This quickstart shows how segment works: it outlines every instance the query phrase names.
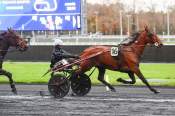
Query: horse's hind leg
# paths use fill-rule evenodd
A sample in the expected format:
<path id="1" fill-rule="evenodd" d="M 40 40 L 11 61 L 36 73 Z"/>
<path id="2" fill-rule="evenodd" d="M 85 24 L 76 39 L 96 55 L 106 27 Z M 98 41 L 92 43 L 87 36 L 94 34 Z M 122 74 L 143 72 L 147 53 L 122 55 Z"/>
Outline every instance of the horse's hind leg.
<path id="1" fill-rule="evenodd" d="M 14 82 L 12 78 L 12 74 L 11 73 L 1 69 L 0 71 L 0 75 L 4 75 L 8 77 L 11 88 L 13 93 L 16 94 L 17 94 L 17 92 Z"/>
<path id="2" fill-rule="evenodd" d="M 99 72 L 98 79 L 100 81 L 105 85 L 109 87 L 110 88 L 112 92 L 116 92 L 115 88 L 107 82 L 104 80 L 105 68 L 101 66 L 102 67 L 98 67 Z"/>
<path id="3" fill-rule="evenodd" d="M 118 82 L 121 82 L 125 84 L 135 84 L 136 80 L 135 81 L 135 77 L 133 72 L 128 72 L 129 78 L 130 76 L 131 81 L 127 81 L 121 78 L 117 79 Z"/>

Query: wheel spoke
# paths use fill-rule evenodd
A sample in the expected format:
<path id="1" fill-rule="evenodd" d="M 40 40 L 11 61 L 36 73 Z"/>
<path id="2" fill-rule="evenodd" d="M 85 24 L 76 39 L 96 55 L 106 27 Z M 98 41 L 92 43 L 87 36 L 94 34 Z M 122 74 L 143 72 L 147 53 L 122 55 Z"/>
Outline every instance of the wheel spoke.
<path id="1" fill-rule="evenodd" d="M 89 78 L 86 74 L 82 74 L 80 75 L 73 75 L 72 79 L 71 80 L 71 86 L 72 90 L 76 95 L 80 96 L 84 96 L 85 95 L 90 91 L 91 87 L 91 82 Z"/>
<path id="2" fill-rule="evenodd" d="M 68 94 L 70 86 L 69 81 L 67 78 L 62 76 L 60 77 L 56 75 L 52 76 L 54 77 L 51 77 L 50 81 L 49 79 L 48 87 L 50 94 L 57 98 L 61 98 Z"/>
<path id="3" fill-rule="evenodd" d="M 60 86 L 60 90 L 66 93 L 67 92 L 66 87 L 62 86 Z"/>

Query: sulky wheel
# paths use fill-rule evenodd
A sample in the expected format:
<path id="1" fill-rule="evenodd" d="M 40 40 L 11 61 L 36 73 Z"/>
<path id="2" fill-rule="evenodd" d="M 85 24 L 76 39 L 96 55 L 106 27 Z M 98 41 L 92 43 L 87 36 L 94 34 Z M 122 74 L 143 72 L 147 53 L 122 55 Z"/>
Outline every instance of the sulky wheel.
<path id="1" fill-rule="evenodd" d="M 65 76 L 61 75 L 53 75 L 50 79 L 48 85 L 48 89 L 51 95 L 52 95 L 56 98 L 62 98 L 68 94 L 70 88 L 70 84 L 69 81 Z"/>
<path id="2" fill-rule="evenodd" d="M 73 92 L 74 93 L 78 96 L 84 96 L 85 95 L 90 91 L 91 87 L 91 81 L 89 77 L 85 74 L 81 74 L 77 75 L 78 74 L 72 74 L 71 79 L 71 88 Z"/>

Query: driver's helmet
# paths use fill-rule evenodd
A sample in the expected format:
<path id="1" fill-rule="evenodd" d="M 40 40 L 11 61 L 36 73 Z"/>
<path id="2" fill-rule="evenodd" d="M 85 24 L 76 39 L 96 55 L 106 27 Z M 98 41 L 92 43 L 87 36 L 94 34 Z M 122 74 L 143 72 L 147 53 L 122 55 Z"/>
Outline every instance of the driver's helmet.
<path id="1" fill-rule="evenodd" d="M 60 46 L 63 45 L 63 41 L 60 39 L 55 39 L 54 44 L 55 46 L 60 45 Z"/>

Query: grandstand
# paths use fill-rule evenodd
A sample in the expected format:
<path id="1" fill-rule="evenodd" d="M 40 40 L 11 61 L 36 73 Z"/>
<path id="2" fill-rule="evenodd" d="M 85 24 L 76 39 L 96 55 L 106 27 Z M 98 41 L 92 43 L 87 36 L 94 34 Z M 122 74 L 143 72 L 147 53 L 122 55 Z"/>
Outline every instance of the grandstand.
<path id="1" fill-rule="evenodd" d="M 27 5 L 30 7 L 30 14 L 26 14 L 27 9 L 20 10 L 16 9 L 11 15 L 8 10 L 2 10 L 0 23 L 2 23 L 0 26 L 0 30 L 8 29 L 6 27 L 12 26 L 14 29 L 20 31 L 21 35 L 27 38 L 31 38 L 29 43 L 32 45 L 53 45 L 55 39 L 60 39 L 64 41 L 64 45 L 116 45 L 128 37 L 125 34 L 132 32 L 131 30 L 140 30 L 139 21 L 141 26 L 144 22 L 149 22 L 154 32 L 158 31 L 160 37 L 165 45 L 175 45 L 175 35 L 169 35 L 174 34 L 173 21 L 169 19 L 170 16 L 174 17 L 173 13 L 173 9 L 166 13 L 160 12 L 156 13 L 155 11 L 148 12 L 142 12 L 143 14 L 136 13 L 134 5 L 138 3 L 133 3 L 133 8 L 131 11 L 127 11 L 127 8 L 123 7 L 122 9 L 122 3 L 118 2 L 110 6 L 101 4 L 97 6 L 88 4 L 86 0 L 75 0 L 73 3 L 68 1 L 61 1 L 58 5 L 66 7 L 63 9 L 56 9 L 50 14 L 43 14 L 43 12 L 38 13 L 33 11 L 38 9 L 33 9 L 33 5 L 36 5 L 34 1 Z M 106 9 L 115 11 L 116 16 L 108 19 L 104 18 L 111 12 L 107 12 L 106 16 L 103 16 Z M 115 31 L 117 32 L 112 34 L 102 32 L 108 27 L 104 24 L 110 22 L 108 28 L 109 27 L 108 31 Z M 156 19 L 149 20 L 149 17 L 143 18 L 142 15 L 149 16 L 151 12 L 153 12 L 151 16 Z M 11 7 L 11 4 L 3 4 L 3 1 L 1 4 L 8 8 Z M 57 7 L 51 1 L 47 1 L 53 8 L 53 6 Z M 13 17 L 14 21 L 8 21 L 10 19 L 7 17 Z M 107 35 L 98 34 L 99 32 L 105 34 Z M 23 4 L 25 9 L 27 4 Z M 161 16 L 156 18 L 156 14 Z M 47 23 L 50 22 L 50 26 L 49 27 Z M 88 32 L 93 33 L 95 34 L 89 34 Z M 17 22 L 20 24 L 16 25 L 16 23 Z M 51 18 L 50 15 L 54 15 Z M 157 19 L 163 19 L 158 21 Z M 86 23 L 89 21 L 91 23 Z M 12 22 L 8 24 L 7 22 Z M 89 28 L 92 26 L 94 28 Z M 3 23 L 3 21 L 7 21 Z M 110 28 L 114 28 L 113 30 Z M 59 2 L 59 0 L 56 1 Z"/>

